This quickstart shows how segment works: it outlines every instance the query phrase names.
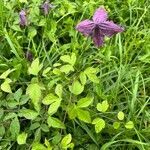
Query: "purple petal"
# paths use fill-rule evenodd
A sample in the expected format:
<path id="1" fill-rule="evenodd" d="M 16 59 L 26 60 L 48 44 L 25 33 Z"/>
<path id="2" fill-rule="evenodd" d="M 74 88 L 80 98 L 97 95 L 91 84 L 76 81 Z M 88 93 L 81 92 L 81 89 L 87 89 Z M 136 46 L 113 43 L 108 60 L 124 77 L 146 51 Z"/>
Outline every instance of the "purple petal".
<path id="1" fill-rule="evenodd" d="M 112 36 L 115 34 L 120 33 L 118 32 L 123 32 L 124 30 L 122 27 L 116 24 L 112 21 L 106 21 L 100 24 L 99 25 L 100 28 L 104 35 L 111 37 Z"/>
<path id="2" fill-rule="evenodd" d="M 107 14 L 106 10 L 104 8 L 100 7 L 101 8 L 98 8 L 95 12 L 93 16 L 93 21 L 97 24 L 102 23 L 100 22 L 106 21 L 108 17 Z"/>
<path id="3" fill-rule="evenodd" d="M 104 36 L 101 32 L 99 28 L 95 28 L 94 32 L 93 37 L 94 44 L 98 47 L 102 46 L 104 42 Z"/>
<path id="4" fill-rule="evenodd" d="M 77 23 L 76 29 L 84 35 L 87 36 L 91 36 L 95 25 L 93 21 L 87 20 L 83 20 L 85 21 L 81 21 L 78 25 Z"/>
<path id="5" fill-rule="evenodd" d="M 22 26 L 26 26 L 27 25 L 26 12 L 23 10 L 21 10 L 19 14 L 20 22 L 21 27 Z"/>

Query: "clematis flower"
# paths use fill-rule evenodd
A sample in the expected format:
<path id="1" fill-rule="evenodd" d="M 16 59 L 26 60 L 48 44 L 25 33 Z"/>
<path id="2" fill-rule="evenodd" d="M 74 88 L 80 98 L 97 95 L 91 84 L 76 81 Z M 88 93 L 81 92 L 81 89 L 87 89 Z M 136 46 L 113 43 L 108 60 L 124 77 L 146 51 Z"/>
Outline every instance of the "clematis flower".
<path id="1" fill-rule="evenodd" d="M 21 27 L 22 26 L 26 26 L 27 24 L 26 12 L 23 10 L 21 10 L 19 14 L 20 22 Z"/>
<path id="2" fill-rule="evenodd" d="M 108 21 L 108 16 L 106 10 L 103 8 L 101 7 L 97 9 L 94 14 L 92 20 L 85 19 L 87 20 L 81 21 L 78 25 L 77 23 L 76 29 L 80 32 L 85 36 L 90 36 L 93 40 L 95 45 L 98 47 L 102 46 L 104 43 L 104 37 L 106 36 L 110 37 L 118 33 L 123 31 L 124 29 L 120 26 L 116 24 L 112 21 Z"/>
<path id="3" fill-rule="evenodd" d="M 48 1 L 49 0 L 45 1 L 41 8 L 42 8 L 45 15 L 47 15 L 48 14 L 50 9 L 54 7 L 51 3 L 50 5 L 50 2 Z"/>

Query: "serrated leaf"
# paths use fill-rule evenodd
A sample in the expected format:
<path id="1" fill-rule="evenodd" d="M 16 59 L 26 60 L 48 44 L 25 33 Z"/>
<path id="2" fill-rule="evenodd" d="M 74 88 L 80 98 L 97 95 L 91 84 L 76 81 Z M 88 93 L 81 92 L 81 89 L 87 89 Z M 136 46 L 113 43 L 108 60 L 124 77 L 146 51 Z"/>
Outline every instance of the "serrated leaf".
<path id="1" fill-rule="evenodd" d="M 11 80 L 7 78 L 5 80 L 1 85 L 1 90 L 8 93 L 12 93 L 10 85 Z"/>
<path id="2" fill-rule="evenodd" d="M 56 92 L 57 96 L 62 97 L 62 88 L 63 88 L 61 84 L 57 84 L 55 90 L 55 94 Z"/>
<path id="3" fill-rule="evenodd" d="M 77 103 L 77 107 L 78 107 L 82 108 L 87 107 L 91 104 L 92 104 L 94 97 L 84 97 L 86 98 L 81 98 Z"/>
<path id="4" fill-rule="evenodd" d="M 82 93 L 84 89 L 84 86 L 82 85 L 81 84 L 78 80 L 76 80 L 71 84 L 73 85 L 69 87 L 70 90 L 73 94 L 78 95 Z"/>
<path id="5" fill-rule="evenodd" d="M 26 92 L 29 96 L 33 104 L 35 109 L 38 111 L 40 110 L 40 105 L 41 91 L 41 86 L 40 85 L 36 83 L 33 83 L 29 85 L 28 86 L 26 90 Z"/>
<path id="6" fill-rule="evenodd" d="M 124 113 L 121 111 L 119 111 L 117 115 L 118 119 L 120 120 L 124 120 Z"/>
<path id="7" fill-rule="evenodd" d="M 60 101 L 56 101 L 52 103 L 49 107 L 48 112 L 49 115 L 52 115 L 57 112 L 58 109 L 60 105 L 60 102 L 62 101 L 58 100 Z"/>
<path id="8" fill-rule="evenodd" d="M 97 106 L 97 110 L 102 112 L 106 112 L 109 106 L 108 102 L 107 101 L 108 100 L 103 101 L 102 103 L 98 103 Z"/>
<path id="9" fill-rule="evenodd" d="M 0 75 L 0 79 L 6 79 L 9 74 L 15 70 L 16 69 L 9 69 L 7 70 Z"/>
<path id="10" fill-rule="evenodd" d="M 20 146 L 21 145 L 26 143 L 27 136 L 27 133 L 23 132 L 24 133 L 19 134 L 17 138 L 17 142 Z"/>
<path id="11" fill-rule="evenodd" d="M 47 120 L 47 122 L 50 128 L 51 127 L 63 129 L 65 129 L 65 127 L 64 123 L 62 123 L 59 119 L 49 116 Z"/>
<path id="12" fill-rule="evenodd" d="M 95 124 L 95 129 L 96 133 L 99 133 L 104 127 L 105 129 L 105 121 L 103 119 L 99 118 L 95 118 L 92 123 L 93 124 Z"/>
<path id="13" fill-rule="evenodd" d="M 120 126 L 120 122 L 114 122 L 113 125 L 114 129 L 118 129 Z"/>
<path id="14" fill-rule="evenodd" d="M 131 121 L 130 121 L 125 124 L 125 128 L 129 129 L 133 129 L 134 127 L 134 123 Z"/>
<path id="15" fill-rule="evenodd" d="M 62 65 L 64 66 L 60 67 L 60 71 L 65 73 L 66 74 L 67 74 L 72 71 L 74 71 L 74 70 L 73 66 L 72 66 L 68 64 L 69 65 Z"/>
<path id="16" fill-rule="evenodd" d="M 36 77 L 41 69 L 42 69 L 43 65 L 39 63 L 39 59 L 37 57 L 32 63 L 30 67 L 28 69 L 29 74 L 36 75 Z"/>
<path id="17" fill-rule="evenodd" d="M 86 83 L 87 78 L 85 73 L 83 72 L 81 72 L 79 76 L 81 83 L 81 84 L 85 85 Z"/>
<path id="18" fill-rule="evenodd" d="M 21 109 L 19 113 L 21 114 L 19 115 L 21 115 L 27 119 L 32 120 L 33 120 L 38 116 L 38 112 L 35 111 L 30 109 Z"/>
<path id="19" fill-rule="evenodd" d="M 77 113 L 76 111 L 78 119 L 82 121 L 87 123 L 91 123 L 91 117 L 89 111 L 83 110 L 78 108 L 77 110 L 76 108 Z"/>
<path id="20" fill-rule="evenodd" d="M 70 144 L 70 143 L 72 139 L 72 138 L 71 134 L 68 134 L 62 139 L 61 144 L 62 149 L 63 148 L 67 148 L 68 144 Z"/>
<path id="21" fill-rule="evenodd" d="M 10 130 L 12 139 L 16 139 L 19 134 L 20 130 L 20 125 L 19 121 L 17 117 L 15 117 L 10 124 Z"/>

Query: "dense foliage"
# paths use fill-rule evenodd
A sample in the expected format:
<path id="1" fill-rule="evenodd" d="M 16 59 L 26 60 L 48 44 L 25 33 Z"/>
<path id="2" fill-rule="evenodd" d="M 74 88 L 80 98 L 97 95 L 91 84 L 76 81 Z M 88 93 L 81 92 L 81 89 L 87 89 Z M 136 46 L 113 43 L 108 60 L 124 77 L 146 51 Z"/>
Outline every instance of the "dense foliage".
<path id="1" fill-rule="evenodd" d="M 50 2 L 51 6 L 47 14 L 43 11 L 44 0 L 0 0 L 0 149 L 5 150 L 61 150 L 65 149 L 86 150 L 138 150 L 146 150 L 150 149 L 150 111 L 149 107 L 150 103 L 150 50 L 150 19 L 148 13 L 150 10 L 150 0 L 104 0 L 54 0 Z M 75 29 L 76 25 L 82 20 L 92 17 L 95 10 L 102 5 L 108 11 L 110 19 L 124 27 L 125 31 L 114 36 L 110 39 L 105 37 L 105 44 L 99 48 L 95 47 L 91 39 L 85 37 Z M 19 15 L 21 10 L 25 10 L 27 22 L 25 25 L 21 25 Z"/>

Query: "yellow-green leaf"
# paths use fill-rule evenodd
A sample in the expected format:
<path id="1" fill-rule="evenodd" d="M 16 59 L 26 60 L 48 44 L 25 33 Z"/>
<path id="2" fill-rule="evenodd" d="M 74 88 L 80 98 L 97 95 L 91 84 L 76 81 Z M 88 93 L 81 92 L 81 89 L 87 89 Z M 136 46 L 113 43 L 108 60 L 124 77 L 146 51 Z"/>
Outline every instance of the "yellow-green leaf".
<path id="1" fill-rule="evenodd" d="M 130 121 L 125 124 L 125 128 L 129 129 L 133 129 L 134 127 L 134 123 L 131 121 Z"/>
<path id="2" fill-rule="evenodd" d="M 66 135 L 63 139 L 62 138 L 61 145 L 62 148 L 67 148 L 68 144 L 70 144 L 72 139 L 72 138 L 71 134 Z"/>
<path id="3" fill-rule="evenodd" d="M 77 108 L 79 109 L 76 109 L 77 113 L 76 111 L 78 119 L 82 121 L 87 123 L 91 123 L 91 117 L 89 111 L 81 109 Z"/>
<path id="4" fill-rule="evenodd" d="M 92 104 L 94 97 L 90 97 L 86 96 L 88 97 L 82 98 L 77 102 L 77 107 L 84 108 L 82 107 L 87 107 L 91 104 Z"/>
<path id="5" fill-rule="evenodd" d="M 119 111 L 117 115 L 118 119 L 120 120 L 124 120 L 124 113 L 121 111 Z"/>
<path id="6" fill-rule="evenodd" d="M 10 79 L 6 78 L 5 80 L 1 85 L 2 92 L 3 91 L 8 93 L 12 93 L 10 85 L 11 81 Z"/>
<path id="7" fill-rule="evenodd" d="M 47 120 L 47 122 L 50 128 L 51 127 L 63 129 L 65 129 L 65 127 L 64 123 L 59 120 L 59 119 L 49 116 Z"/>
<path id="8" fill-rule="evenodd" d="M 69 87 L 70 90 L 73 94 L 78 95 L 82 93 L 84 89 L 84 86 L 82 85 L 81 84 L 78 80 L 76 80 L 71 84 L 73 85 Z"/>
<path id="9" fill-rule="evenodd" d="M 23 132 L 24 133 L 19 134 L 17 138 L 17 142 L 20 146 L 21 145 L 26 143 L 27 136 L 27 133 Z"/>
<path id="10" fill-rule="evenodd" d="M 102 112 L 106 112 L 109 107 L 109 105 L 107 101 L 108 100 L 103 101 L 102 103 L 98 103 L 97 106 L 97 110 Z"/>
<path id="11" fill-rule="evenodd" d="M 43 65 L 39 63 L 39 59 L 37 57 L 32 63 L 30 67 L 28 69 L 29 74 L 36 75 L 38 75 L 39 71 L 42 69 Z"/>

